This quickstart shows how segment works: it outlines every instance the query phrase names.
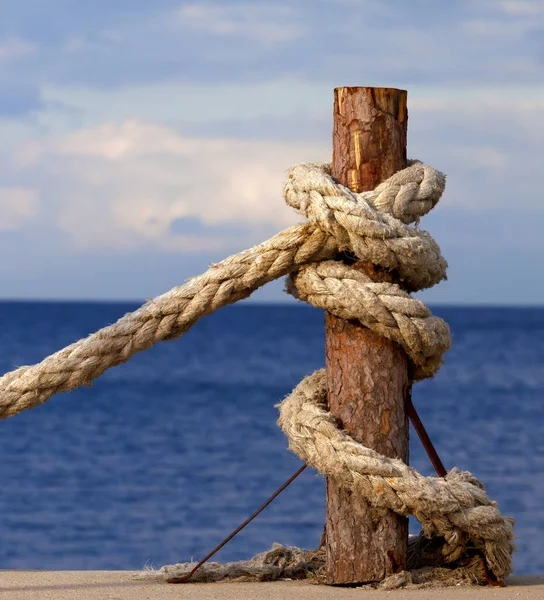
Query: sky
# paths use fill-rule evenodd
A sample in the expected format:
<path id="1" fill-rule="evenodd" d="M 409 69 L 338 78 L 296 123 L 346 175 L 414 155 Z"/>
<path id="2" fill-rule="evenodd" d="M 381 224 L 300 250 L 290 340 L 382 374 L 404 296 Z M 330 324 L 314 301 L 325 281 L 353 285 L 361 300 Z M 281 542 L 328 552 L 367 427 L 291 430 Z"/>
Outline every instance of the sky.
<path id="1" fill-rule="evenodd" d="M 424 161 L 448 175 L 444 198 L 420 224 L 436 238 L 449 265 L 448 281 L 417 295 L 430 303 L 544 305 L 544 198 L 538 178 L 544 158 L 544 2 L 540 0 L 280 0 L 276 1 L 72 0 L 0 0 L 0 297 L 18 299 L 147 299 L 164 292 L 223 258 L 262 241 L 301 219 L 283 203 L 282 188 L 290 167 L 298 163 L 331 161 L 333 87 L 357 85 L 408 89 L 408 156 Z M 277 281 L 254 294 L 257 301 L 291 301 Z"/>

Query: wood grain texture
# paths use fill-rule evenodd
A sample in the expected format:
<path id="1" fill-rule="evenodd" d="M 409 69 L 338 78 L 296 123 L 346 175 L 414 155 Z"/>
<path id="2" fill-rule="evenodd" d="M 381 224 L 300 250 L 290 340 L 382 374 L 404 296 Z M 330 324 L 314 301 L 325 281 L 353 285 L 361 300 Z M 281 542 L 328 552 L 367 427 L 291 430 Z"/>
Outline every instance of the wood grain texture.
<path id="1" fill-rule="evenodd" d="M 326 361 L 329 408 L 344 429 L 355 439 L 385 455 L 408 461 L 408 422 L 403 397 L 404 386 L 408 383 L 407 357 L 400 347 L 357 323 L 338 318 L 326 312 Z M 406 166 L 406 140 L 407 124 L 406 91 L 387 88 L 337 88 L 335 92 L 332 173 L 336 179 L 354 191 L 371 190 L 382 181 Z M 389 511 L 373 508 L 360 495 L 328 478 L 326 519 L 327 581 L 331 584 L 351 584 L 381 580 L 394 573 L 406 569 L 407 557 L 408 520 Z M 383 271 L 360 261 L 352 264 L 379 281 L 397 281 L 396 273 Z"/>

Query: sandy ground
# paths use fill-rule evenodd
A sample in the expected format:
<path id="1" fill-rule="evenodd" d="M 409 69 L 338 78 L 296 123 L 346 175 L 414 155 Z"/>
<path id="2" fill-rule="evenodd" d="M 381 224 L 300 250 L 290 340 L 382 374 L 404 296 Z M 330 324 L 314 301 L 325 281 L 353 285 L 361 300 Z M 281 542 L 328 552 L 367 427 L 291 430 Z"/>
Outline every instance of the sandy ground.
<path id="1" fill-rule="evenodd" d="M 370 600 L 378 599 L 397 600 L 452 600 L 456 599 L 491 600 L 544 600 L 544 577 L 510 577 L 508 588 L 489 588 L 461 587 L 429 590 L 375 591 L 318 586 L 305 582 L 283 581 L 267 583 L 166 584 L 136 579 L 137 572 L 123 571 L 7 571 L 0 571 L 0 598 L 7 600 L 32 600 L 37 599 L 72 600 L 158 600 L 166 599 L 221 600 L 340 600 L 361 597 Z"/>

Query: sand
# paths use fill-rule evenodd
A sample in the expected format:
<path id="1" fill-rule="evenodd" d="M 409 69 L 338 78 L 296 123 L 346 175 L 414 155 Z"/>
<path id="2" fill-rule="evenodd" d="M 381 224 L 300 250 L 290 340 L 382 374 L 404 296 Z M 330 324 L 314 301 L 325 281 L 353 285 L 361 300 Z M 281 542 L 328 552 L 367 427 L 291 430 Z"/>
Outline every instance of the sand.
<path id="1" fill-rule="evenodd" d="M 135 579 L 138 572 L 122 571 L 6 571 L 0 571 L 0 599 L 5 600 L 32 600 L 36 599 L 69 600 L 158 600 L 166 599 L 199 600 L 340 600 L 356 598 L 390 600 L 453 600 L 459 599 L 544 600 L 544 576 L 522 576 L 509 578 L 507 588 L 461 587 L 425 590 L 375 591 L 317 586 L 307 582 L 285 581 L 266 583 L 167 584 Z"/>

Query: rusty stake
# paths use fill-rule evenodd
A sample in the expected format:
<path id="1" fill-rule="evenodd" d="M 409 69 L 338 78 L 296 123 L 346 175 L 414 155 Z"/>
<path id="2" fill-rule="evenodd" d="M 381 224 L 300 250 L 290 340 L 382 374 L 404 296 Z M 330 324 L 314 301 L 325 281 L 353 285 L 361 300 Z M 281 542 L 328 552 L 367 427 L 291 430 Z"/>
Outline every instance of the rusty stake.
<path id="1" fill-rule="evenodd" d="M 406 404 L 406 408 L 410 419 L 420 439 L 425 450 L 439 477 L 445 477 L 447 472 L 424 426 L 412 402 L 412 392 L 411 385 L 406 385 L 404 391 L 404 396 Z"/>
<path id="2" fill-rule="evenodd" d="M 257 516 L 295 479 L 306 469 L 307 465 L 305 463 L 258 509 L 226 538 L 207 555 L 187 574 L 181 577 L 172 578 L 167 580 L 168 583 L 183 583 L 188 581 L 196 572 L 205 563 Z"/>

